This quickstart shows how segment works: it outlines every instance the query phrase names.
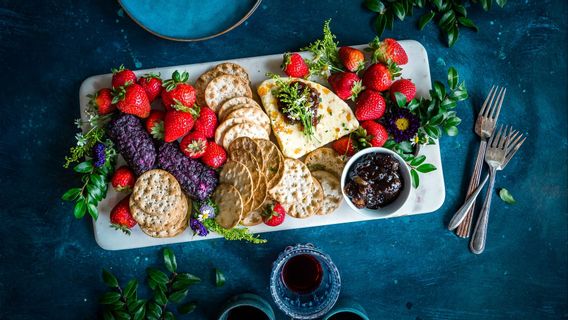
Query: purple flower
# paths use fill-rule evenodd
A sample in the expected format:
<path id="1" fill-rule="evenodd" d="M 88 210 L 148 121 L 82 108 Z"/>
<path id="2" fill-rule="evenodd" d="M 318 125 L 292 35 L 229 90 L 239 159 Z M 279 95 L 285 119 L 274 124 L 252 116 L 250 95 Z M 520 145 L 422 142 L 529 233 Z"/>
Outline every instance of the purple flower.
<path id="1" fill-rule="evenodd" d="M 105 150 L 105 146 L 103 143 L 97 142 L 93 147 L 92 151 L 93 161 L 95 167 L 99 168 L 103 166 L 106 160 Z"/>
<path id="2" fill-rule="evenodd" d="M 420 119 L 415 115 L 411 113 L 408 109 L 404 109 L 400 108 L 395 111 L 386 119 L 386 123 L 387 131 L 392 135 L 394 139 L 397 143 L 410 140 L 416 135 L 420 126 Z"/>
<path id="3" fill-rule="evenodd" d="M 194 235 L 197 234 L 200 236 L 205 236 L 209 233 L 206 227 L 198 220 L 192 217 L 190 219 L 190 228 L 194 231 Z"/>

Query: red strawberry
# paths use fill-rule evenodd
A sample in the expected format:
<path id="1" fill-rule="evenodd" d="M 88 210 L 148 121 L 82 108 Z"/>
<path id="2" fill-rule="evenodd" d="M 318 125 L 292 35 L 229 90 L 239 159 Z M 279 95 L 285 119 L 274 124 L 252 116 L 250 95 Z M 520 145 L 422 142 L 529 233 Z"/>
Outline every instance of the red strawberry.
<path id="1" fill-rule="evenodd" d="M 355 73 L 349 72 L 341 72 L 337 73 L 333 73 L 328 79 L 328 81 L 336 95 L 343 100 L 349 99 L 354 100 L 362 89 L 361 80 Z"/>
<path id="2" fill-rule="evenodd" d="M 357 49 L 350 47 L 341 47 L 338 52 L 340 60 L 347 70 L 356 73 L 364 69 L 364 60 L 365 58 L 363 52 Z"/>
<path id="3" fill-rule="evenodd" d="M 227 155 L 225 150 L 219 145 L 212 141 L 208 141 L 205 152 L 201 159 L 202 162 L 206 165 L 213 168 L 218 168 L 225 163 L 227 159 Z"/>
<path id="4" fill-rule="evenodd" d="M 266 225 L 271 226 L 277 226 L 283 223 L 286 215 L 286 211 L 279 202 L 275 202 L 266 206 L 262 213 L 263 220 Z"/>
<path id="5" fill-rule="evenodd" d="M 148 97 L 149 101 L 152 102 L 159 96 L 162 90 L 162 81 L 159 75 L 153 74 L 151 73 L 143 75 L 138 81 L 138 84 L 142 86 L 146 92 Z"/>
<path id="6" fill-rule="evenodd" d="M 189 79 L 189 73 L 187 72 L 180 73 L 176 70 L 172 75 L 172 79 L 166 80 L 163 84 L 164 89 L 161 94 L 161 98 L 166 110 L 172 110 L 175 104 L 180 104 L 187 107 L 193 107 L 195 103 L 196 99 L 196 93 L 194 88 L 190 85 L 186 83 Z"/>
<path id="7" fill-rule="evenodd" d="M 355 141 L 350 137 L 352 136 L 345 136 L 337 140 L 332 143 L 332 147 L 339 155 L 350 156 L 354 155 L 356 150 L 355 149 Z"/>
<path id="8" fill-rule="evenodd" d="M 286 74 L 291 77 L 304 78 L 309 75 L 309 69 L 306 63 L 302 57 L 297 53 L 285 53 L 283 59 L 281 67 Z"/>
<path id="9" fill-rule="evenodd" d="M 154 138 L 159 140 L 163 139 L 164 135 L 164 122 L 165 112 L 158 110 L 151 110 L 149 117 L 146 120 L 145 124 L 147 132 L 151 134 Z"/>
<path id="10" fill-rule="evenodd" d="M 387 90 L 391 86 L 393 78 L 399 75 L 400 70 L 396 65 L 391 63 L 389 66 L 379 63 L 377 63 L 370 66 L 366 71 L 363 77 L 363 84 L 365 88 L 370 89 L 381 92 Z"/>
<path id="11" fill-rule="evenodd" d="M 114 189 L 119 192 L 130 192 L 134 186 L 136 178 L 133 172 L 126 166 L 122 166 L 116 170 L 112 177 L 111 182 Z"/>
<path id="12" fill-rule="evenodd" d="M 111 210 L 110 217 L 111 227 L 115 228 L 116 230 L 120 230 L 129 235 L 130 235 L 130 229 L 134 227 L 137 223 L 133 218 L 130 210 L 129 203 L 130 196 L 128 196 L 123 199 Z"/>
<path id="13" fill-rule="evenodd" d="M 380 93 L 376 91 L 370 90 L 365 90 L 358 96 L 355 109 L 355 115 L 357 119 L 361 121 L 368 120 L 373 120 L 381 118 L 384 114 L 386 109 L 386 104 L 384 99 Z"/>
<path id="14" fill-rule="evenodd" d="M 116 88 L 127 85 L 128 84 L 132 84 L 137 82 L 137 78 L 134 72 L 130 70 L 125 68 L 122 64 L 118 69 L 114 69 L 114 68 L 111 70 L 113 74 L 112 79 L 112 88 Z"/>
<path id="15" fill-rule="evenodd" d="M 375 147 L 382 147 L 388 138 L 388 134 L 384 126 L 374 121 L 369 120 L 361 123 L 361 127 L 366 130 L 366 139 L 370 145 L 370 146 Z"/>
<path id="16" fill-rule="evenodd" d="M 108 88 L 101 89 L 93 95 L 89 95 L 86 97 L 90 98 L 89 105 L 95 109 L 101 115 L 105 115 L 114 112 L 116 109 L 116 105 L 112 104 L 113 97 L 112 96 L 112 90 Z"/>
<path id="17" fill-rule="evenodd" d="M 193 127 L 195 122 L 196 112 L 199 112 L 194 108 L 189 108 L 184 106 L 178 105 L 174 105 L 175 110 L 167 111 L 164 120 L 164 142 L 171 142 L 176 140 L 186 135 Z"/>
<path id="18" fill-rule="evenodd" d="M 194 131 L 188 134 L 184 137 L 180 143 L 180 150 L 188 157 L 193 159 L 200 158 L 205 153 L 207 145 L 207 138 L 202 133 Z"/>
<path id="19" fill-rule="evenodd" d="M 213 138 L 215 135 L 215 131 L 217 127 L 218 123 L 217 117 L 214 111 L 207 107 L 201 107 L 199 116 L 196 121 L 194 126 L 194 130 L 201 133 L 205 135 L 206 138 Z"/>
<path id="20" fill-rule="evenodd" d="M 151 107 L 148 98 L 144 89 L 139 85 L 134 83 L 127 86 L 123 86 L 116 88 L 114 92 L 113 103 L 116 103 L 118 109 L 124 113 L 132 114 L 141 118 L 145 118 L 149 115 Z"/>
<path id="21" fill-rule="evenodd" d="M 393 82 L 390 88 L 390 93 L 391 99 L 392 101 L 396 101 L 395 92 L 399 92 L 405 95 L 407 103 L 408 102 L 415 98 L 416 92 L 416 87 L 412 81 L 408 79 L 400 79 L 398 80 Z"/>
<path id="22" fill-rule="evenodd" d="M 408 59 L 407 55 L 405 51 L 402 47 L 396 40 L 391 38 L 387 38 L 380 42 L 377 36 L 369 45 L 372 50 L 373 48 L 372 58 L 372 62 L 374 63 L 379 61 L 386 64 L 391 61 L 398 65 L 403 65 L 407 63 Z"/>

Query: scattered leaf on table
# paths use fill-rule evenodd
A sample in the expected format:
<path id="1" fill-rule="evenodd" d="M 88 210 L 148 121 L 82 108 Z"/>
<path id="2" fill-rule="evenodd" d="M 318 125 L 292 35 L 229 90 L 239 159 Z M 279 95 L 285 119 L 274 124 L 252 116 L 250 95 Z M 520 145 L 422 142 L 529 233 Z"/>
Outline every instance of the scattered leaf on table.
<path id="1" fill-rule="evenodd" d="M 504 188 L 501 188 L 499 192 L 499 195 L 500 197 L 505 203 L 510 204 L 515 204 L 516 202 L 516 201 L 508 190 Z"/>
<path id="2" fill-rule="evenodd" d="M 217 287 L 222 287 L 225 283 L 226 279 L 224 275 L 220 269 L 215 268 L 215 283 Z"/>

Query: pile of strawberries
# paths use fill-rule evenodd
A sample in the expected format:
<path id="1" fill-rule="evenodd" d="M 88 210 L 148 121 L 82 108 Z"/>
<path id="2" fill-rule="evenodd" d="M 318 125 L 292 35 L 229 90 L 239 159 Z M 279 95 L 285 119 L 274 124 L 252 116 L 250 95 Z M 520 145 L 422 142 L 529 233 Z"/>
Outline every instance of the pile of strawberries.
<path id="1" fill-rule="evenodd" d="M 333 148 L 340 154 L 351 156 L 359 149 L 369 146 L 382 147 L 388 138 L 388 133 L 384 126 L 380 123 L 380 119 L 385 115 L 388 100 L 396 101 L 395 93 L 400 91 L 406 98 L 406 102 L 414 99 L 416 92 L 416 87 L 410 79 L 394 79 L 400 75 L 399 65 L 405 65 L 408 61 L 408 56 L 400 44 L 395 39 L 387 38 L 380 42 L 377 38 L 369 44 L 369 48 L 372 53 L 369 65 L 365 70 L 366 63 L 364 53 L 360 50 L 350 47 L 339 47 L 337 54 L 341 66 L 334 68 L 343 71 L 333 72 L 327 79 L 330 86 L 337 96 L 344 100 L 354 100 L 354 112 L 356 117 L 361 123 L 361 128 L 351 135 L 341 138 L 333 143 Z M 310 74 L 309 67 L 299 53 L 286 54 L 282 66 L 283 70 L 289 77 L 307 78 Z"/>
<path id="2" fill-rule="evenodd" d="M 188 83 L 189 76 L 187 72 L 180 73 L 176 71 L 172 74 L 172 78 L 164 81 L 157 74 L 147 74 L 137 78 L 134 72 L 121 66 L 117 69 L 113 69 L 112 88 L 103 88 L 91 97 L 90 105 L 101 115 L 107 115 L 117 111 L 134 115 L 145 120 L 145 128 L 155 139 L 171 142 L 181 139 L 179 146 L 181 151 L 189 158 L 198 159 L 206 165 L 213 168 L 218 168 L 224 164 L 227 158 L 226 151 L 213 141 L 218 122 L 215 112 L 206 106 L 197 106 L 196 101 L 196 92 L 194 87 Z M 119 202 L 111 212 L 111 222 L 115 228 L 120 229 L 126 232 L 136 224 L 130 214 L 127 197 L 123 201 Z M 133 172 L 124 165 L 116 170 L 111 180 L 112 184 L 116 191 L 129 193 L 134 185 L 136 178 Z M 159 98 L 165 110 L 152 109 L 151 104 Z"/>

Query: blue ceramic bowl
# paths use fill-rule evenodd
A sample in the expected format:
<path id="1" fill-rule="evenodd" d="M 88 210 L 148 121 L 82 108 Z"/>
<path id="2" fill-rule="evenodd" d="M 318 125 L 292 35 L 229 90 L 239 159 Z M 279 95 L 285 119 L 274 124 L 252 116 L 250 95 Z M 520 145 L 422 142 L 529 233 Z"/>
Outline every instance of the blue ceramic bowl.
<path id="1" fill-rule="evenodd" d="M 178 41 L 199 41 L 209 39 L 225 33 L 235 28 L 245 21 L 257 8 L 262 0 L 208 0 L 204 1 L 184 0 L 118 0 L 119 3 L 130 18 L 148 32 L 162 38 Z"/>
<path id="2" fill-rule="evenodd" d="M 367 314 L 364 308 L 359 304 L 353 300 L 349 298 L 341 298 L 335 305 L 333 309 L 321 319 L 323 320 L 329 320 L 333 316 L 339 313 L 350 313 L 355 315 L 359 317 L 364 320 L 368 320 L 370 319 Z"/>
<path id="3" fill-rule="evenodd" d="M 269 320 L 275 320 L 275 315 L 273 310 L 269 303 L 265 300 L 259 296 L 254 294 L 248 293 L 243 293 L 235 296 L 228 300 L 223 306 L 221 310 L 220 314 L 217 319 L 220 320 L 226 320 L 228 317 L 230 310 L 231 310 L 237 307 L 246 306 L 250 306 L 260 310 L 265 314 Z"/>

